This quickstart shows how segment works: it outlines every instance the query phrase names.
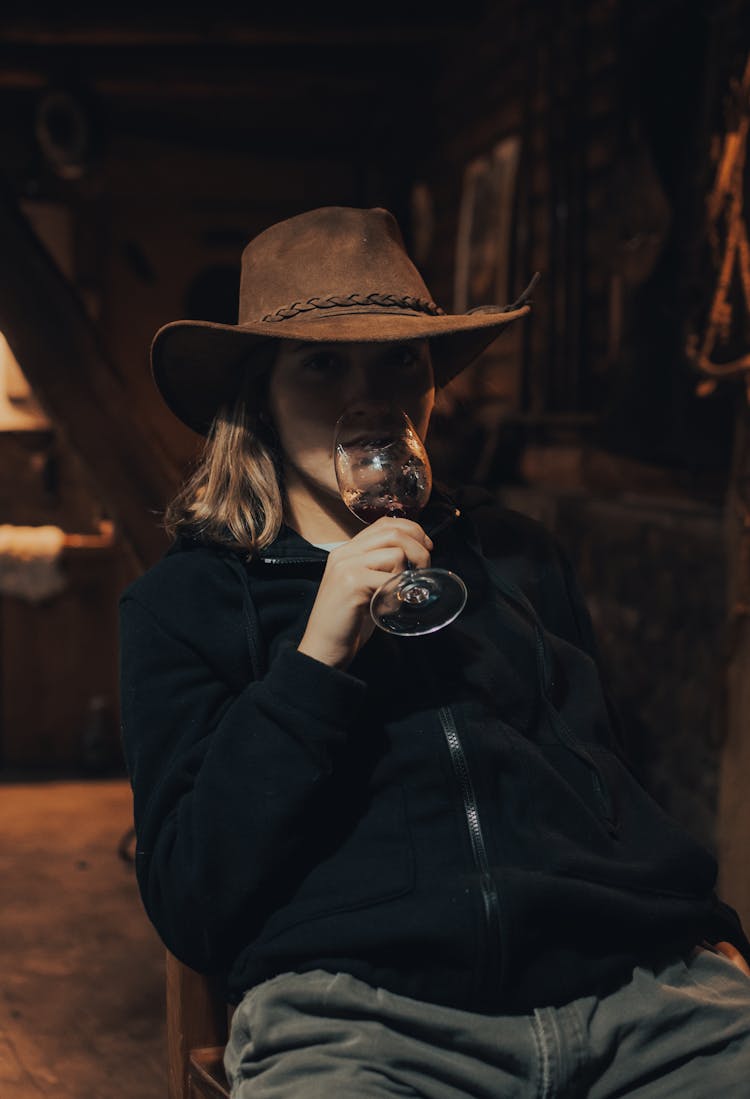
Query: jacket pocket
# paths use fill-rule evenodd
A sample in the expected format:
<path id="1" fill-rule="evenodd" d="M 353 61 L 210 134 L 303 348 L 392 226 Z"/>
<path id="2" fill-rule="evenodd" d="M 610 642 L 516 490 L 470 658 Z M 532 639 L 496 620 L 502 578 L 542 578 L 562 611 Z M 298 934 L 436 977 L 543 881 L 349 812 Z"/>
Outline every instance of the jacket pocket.
<path id="1" fill-rule="evenodd" d="M 260 936 L 263 941 L 272 938 L 297 924 L 389 901 L 412 891 L 415 879 L 415 856 L 407 818 L 405 789 L 398 784 L 373 793 L 369 803 L 355 821 L 347 823 L 335 837 L 328 833 L 325 843 L 321 843 L 322 853 L 316 858 L 313 836 L 308 868 L 287 900 L 269 919 Z M 315 823 L 311 822 L 311 831 L 315 833 Z"/>
<path id="2" fill-rule="evenodd" d="M 584 765 L 588 773 L 592 795 L 599 815 L 612 835 L 616 835 L 616 822 L 614 801 L 601 770 L 593 756 L 582 743 L 573 736 L 564 720 L 545 695 L 548 719 L 560 743 Z"/>
<path id="3" fill-rule="evenodd" d="M 679 898 L 706 898 L 714 885 L 717 865 L 712 855 L 661 808 L 616 755 L 605 748 L 586 745 L 604 779 L 618 822 L 616 834 L 606 828 L 588 793 L 589 771 L 577 753 L 570 753 L 561 743 L 549 742 L 535 746 L 529 745 L 527 750 L 535 752 L 530 778 L 539 842 L 538 866 L 548 872 L 639 893 Z"/>

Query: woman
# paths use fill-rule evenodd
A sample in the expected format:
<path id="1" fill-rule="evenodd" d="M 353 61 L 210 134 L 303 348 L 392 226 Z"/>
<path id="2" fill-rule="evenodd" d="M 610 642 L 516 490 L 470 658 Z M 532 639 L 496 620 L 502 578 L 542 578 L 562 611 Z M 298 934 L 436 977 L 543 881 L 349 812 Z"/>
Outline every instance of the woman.
<path id="1" fill-rule="evenodd" d="M 243 255 L 239 326 L 177 321 L 158 332 L 151 353 L 156 384 L 175 415 L 209 439 L 203 461 L 167 514 L 174 541 L 165 558 L 127 589 L 121 601 L 123 739 L 135 797 L 138 879 L 146 909 L 167 946 L 191 967 L 225 975 L 228 998 L 238 1004 L 225 1057 L 234 1096 L 516 1096 L 705 1095 L 746 1096 L 750 1058 L 750 947 L 735 914 L 714 895 L 716 867 L 711 856 L 664 815 L 630 774 L 598 667 L 590 621 L 565 556 L 543 527 L 478 491 L 434 492 L 418 521 L 383 518 L 363 528 L 339 498 L 330 452 L 334 423 L 347 404 L 386 397 L 402 406 L 425 436 L 436 391 L 529 307 L 523 297 L 512 306 L 447 317 L 436 306 L 406 254 L 395 220 L 385 211 L 325 207 L 272 226 L 249 244 Z M 428 636 L 402 639 L 374 629 L 368 610 L 372 592 L 407 563 L 450 566 L 469 586 L 468 604 L 453 625 Z"/>

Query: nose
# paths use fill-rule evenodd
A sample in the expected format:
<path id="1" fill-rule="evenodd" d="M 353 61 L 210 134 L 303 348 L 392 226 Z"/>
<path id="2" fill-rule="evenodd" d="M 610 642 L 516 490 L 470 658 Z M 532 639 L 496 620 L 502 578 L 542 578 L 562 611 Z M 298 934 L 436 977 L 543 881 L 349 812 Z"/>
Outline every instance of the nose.
<path id="1" fill-rule="evenodd" d="M 351 370 L 347 380 L 345 397 L 347 404 L 363 402 L 390 401 L 393 397 L 386 371 L 378 368 L 378 363 L 357 363 Z"/>

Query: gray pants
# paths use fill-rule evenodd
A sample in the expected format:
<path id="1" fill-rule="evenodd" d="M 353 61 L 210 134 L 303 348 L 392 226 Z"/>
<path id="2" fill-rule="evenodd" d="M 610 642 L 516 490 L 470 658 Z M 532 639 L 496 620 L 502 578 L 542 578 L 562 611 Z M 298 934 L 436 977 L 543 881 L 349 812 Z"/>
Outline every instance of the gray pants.
<path id="1" fill-rule="evenodd" d="M 540 1099 L 586 1097 L 593 1099 L 636 1096 L 646 1099 L 750 1098 L 750 979 L 725 958 L 703 951 L 660 968 L 636 967 L 629 982 L 605 997 L 586 996 L 561 1007 L 536 1009 L 531 1015 L 483 1015 L 424 1003 L 369 986 L 348 975 L 322 972 L 280 975 L 249 991 L 235 1012 L 225 1058 L 233 1099 L 361 1099 L 403 1096 L 430 1099 Z"/>

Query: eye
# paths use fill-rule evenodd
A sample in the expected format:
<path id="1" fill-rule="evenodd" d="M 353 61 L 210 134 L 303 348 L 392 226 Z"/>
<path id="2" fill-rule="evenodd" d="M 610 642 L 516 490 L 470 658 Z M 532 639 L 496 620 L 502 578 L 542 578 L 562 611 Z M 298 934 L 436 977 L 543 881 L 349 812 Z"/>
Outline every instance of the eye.
<path id="1" fill-rule="evenodd" d="M 387 358 L 389 365 L 405 370 L 412 369 L 420 364 L 420 356 L 418 348 L 411 345 L 398 345 L 389 352 Z"/>
<path id="2" fill-rule="evenodd" d="M 307 375 L 316 376 L 321 376 L 328 375 L 336 371 L 340 368 L 341 362 L 340 358 L 335 353 L 327 352 L 320 352 L 304 360 L 302 364 L 302 369 Z"/>

